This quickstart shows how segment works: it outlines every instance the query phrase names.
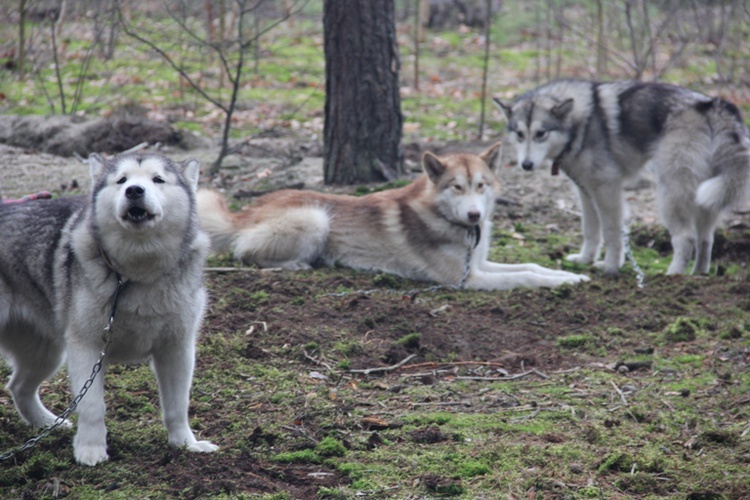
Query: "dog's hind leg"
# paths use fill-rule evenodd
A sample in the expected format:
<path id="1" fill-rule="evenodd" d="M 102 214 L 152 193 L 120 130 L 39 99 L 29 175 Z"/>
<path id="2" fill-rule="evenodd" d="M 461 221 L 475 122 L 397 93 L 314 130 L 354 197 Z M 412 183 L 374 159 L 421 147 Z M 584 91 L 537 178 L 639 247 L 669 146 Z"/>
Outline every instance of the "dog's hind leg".
<path id="1" fill-rule="evenodd" d="M 657 197 L 660 213 L 670 234 L 674 255 L 666 274 L 685 274 L 696 249 L 701 253 L 696 262 L 695 272 L 707 272 L 713 240 L 712 232 L 717 220 L 715 215 L 703 213 L 696 203 L 696 194 L 710 162 L 713 146 L 711 142 L 712 132 L 702 115 L 692 110 L 686 110 L 674 116 L 666 127 L 665 135 L 653 157 L 652 162 L 657 179 Z"/>
<path id="2" fill-rule="evenodd" d="M 241 260 L 254 263 L 261 267 L 278 267 L 290 270 L 310 269 L 310 264 L 320 256 L 328 237 L 330 222 L 328 214 L 324 209 L 315 207 L 298 207 L 279 210 L 277 214 L 268 217 L 239 232 L 234 245 L 235 257 Z"/>
<path id="3" fill-rule="evenodd" d="M 697 246 L 695 213 L 693 207 L 689 206 L 684 197 L 668 197 L 660 185 L 659 201 L 661 205 L 661 215 L 670 234 L 673 251 L 673 257 L 667 271 L 668 275 L 685 274 Z"/>
<path id="4" fill-rule="evenodd" d="M 714 238 L 714 233 L 719 216 L 717 212 L 701 208 L 697 208 L 696 227 L 697 240 L 695 246 L 695 260 L 692 272 L 694 274 L 708 274 L 711 262 L 711 257 Z"/>
<path id="5" fill-rule="evenodd" d="M 601 250 L 601 226 L 599 216 L 591 196 L 582 188 L 578 187 L 579 196 L 582 212 L 582 219 L 581 224 L 583 235 L 583 242 L 582 247 L 579 253 L 566 256 L 566 260 L 580 264 L 591 264 L 598 258 Z"/>
<path id="6" fill-rule="evenodd" d="M 13 334 L 15 344 L 11 352 L 13 372 L 7 387 L 11 394 L 18 412 L 25 421 L 35 427 L 45 427 L 54 423 L 58 417 L 47 410 L 40 400 L 38 391 L 41 384 L 58 370 L 64 358 L 64 347 L 60 344 L 44 338 L 32 330 L 17 328 Z M 7 336 L 3 345 L 8 348 Z"/>
<path id="7" fill-rule="evenodd" d="M 697 224 L 697 209 L 692 201 L 694 197 L 696 181 L 688 169 L 671 169 L 672 178 L 663 176 L 657 180 L 658 200 L 661 216 L 670 234 L 673 251 L 673 257 L 667 271 L 668 275 L 685 274 L 698 244 L 696 232 Z M 713 228 L 715 221 L 704 221 Z"/>

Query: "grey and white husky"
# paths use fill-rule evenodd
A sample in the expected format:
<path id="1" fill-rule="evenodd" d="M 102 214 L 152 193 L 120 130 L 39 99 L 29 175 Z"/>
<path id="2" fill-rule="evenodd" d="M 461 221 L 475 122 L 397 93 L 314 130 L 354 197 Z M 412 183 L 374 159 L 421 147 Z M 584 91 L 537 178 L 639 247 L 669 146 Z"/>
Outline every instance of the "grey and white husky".
<path id="1" fill-rule="evenodd" d="M 13 370 L 8 387 L 20 416 L 33 427 L 49 426 L 57 417 L 43 406 L 37 393 L 41 383 L 55 373 L 66 358 L 73 395 L 80 393 L 103 349 L 103 332 L 108 323 L 116 293 L 120 290 L 110 341 L 102 369 L 78 406 L 78 430 L 73 442 L 76 461 L 89 466 L 107 460 L 104 394 L 104 371 L 108 364 L 150 360 L 158 382 L 162 411 L 170 445 L 198 452 L 212 452 L 218 447 L 207 441 L 197 441 L 188 424 L 188 405 L 195 358 L 195 343 L 205 304 L 202 268 L 211 242 L 199 228 L 196 216 L 195 193 L 199 176 L 199 162 L 192 160 L 179 164 L 157 154 L 132 153 L 106 160 L 95 154 L 89 158 L 93 187 L 90 197 L 70 197 L 0 206 L 0 351 L 8 358 Z M 121 290 L 117 279 L 125 283 Z"/>
<path id="2" fill-rule="evenodd" d="M 750 176 L 750 138 L 738 108 L 730 102 L 673 85 L 627 81 L 606 83 L 566 80 L 551 83 L 525 93 L 509 103 L 494 99 L 509 121 L 509 145 L 516 148 L 518 164 L 527 171 L 549 166 L 553 176 L 561 170 L 571 178 L 577 186 L 582 208 L 583 245 L 579 253 L 567 256 L 568 260 L 586 264 L 598 261 L 603 236 L 605 251 L 604 261 L 596 263 L 608 274 L 615 274 L 624 261 L 622 234 L 624 212 L 623 183 L 649 164 L 656 178 L 659 210 L 670 233 L 674 253 L 668 274 L 683 274 L 694 255 L 693 273 L 704 274 L 709 271 L 714 234 L 721 212 L 744 198 Z"/>

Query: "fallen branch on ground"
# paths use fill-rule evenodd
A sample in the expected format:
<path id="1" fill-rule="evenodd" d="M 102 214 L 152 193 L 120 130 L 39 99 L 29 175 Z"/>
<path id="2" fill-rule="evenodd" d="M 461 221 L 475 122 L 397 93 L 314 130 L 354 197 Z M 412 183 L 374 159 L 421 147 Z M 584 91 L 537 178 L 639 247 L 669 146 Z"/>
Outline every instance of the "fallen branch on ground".
<path id="1" fill-rule="evenodd" d="M 385 367 L 380 367 L 364 369 L 351 369 L 349 373 L 361 373 L 367 375 L 371 373 L 382 372 L 386 372 L 395 370 L 401 367 L 416 356 L 416 354 L 412 354 L 400 362 L 394 365 Z"/>

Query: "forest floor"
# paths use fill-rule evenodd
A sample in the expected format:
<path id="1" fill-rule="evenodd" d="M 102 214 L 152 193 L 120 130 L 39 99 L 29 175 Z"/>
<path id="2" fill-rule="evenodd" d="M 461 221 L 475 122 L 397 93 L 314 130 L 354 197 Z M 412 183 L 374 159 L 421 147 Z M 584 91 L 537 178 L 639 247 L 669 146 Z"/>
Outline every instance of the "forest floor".
<path id="1" fill-rule="evenodd" d="M 591 275 L 590 283 L 551 289 L 492 292 L 426 288 L 427 284 L 345 269 L 275 272 L 240 266 L 226 259 L 211 259 L 206 277 L 211 299 L 200 337 L 190 414 L 197 433 L 221 446 L 215 454 L 203 455 L 167 448 L 154 379 L 147 366 L 113 367 L 106 377 L 110 462 L 90 469 L 73 463 L 70 432 L 56 432 L 10 462 L 0 464 L 0 496 L 7 498 L 91 498 L 232 497 L 288 499 L 337 498 L 672 498 L 745 498 L 750 488 L 750 284 L 747 268 L 750 239 L 744 214 L 733 214 L 717 235 L 714 271 L 709 277 L 667 277 L 662 272 L 670 257 L 668 238 L 657 222 L 652 188 L 646 183 L 628 193 L 633 219 L 632 244 L 645 275 L 644 286 L 637 286 L 635 272 L 627 265 L 620 278 L 607 278 L 586 267 L 565 267 Z M 504 167 L 499 173 L 505 204 L 498 204 L 492 258 L 508 262 L 532 261 L 556 268 L 581 239 L 574 191 L 566 179 Z M 321 189 L 322 161 L 309 143 L 278 138 L 230 159 L 217 182 L 228 195 L 304 183 L 305 188 Z M 1 193 L 8 199 L 45 189 L 61 194 L 87 191 L 88 173 L 81 161 L 0 148 Z M 35 434 L 17 416 L 7 392 L 0 392 L 0 440 L 7 449 Z M 42 399 L 56 412 L 63 410 L 70 397 L 64 372 L 45 384 Z M 423 148 L 481 150 L 488 143 L 453 145 L 407 145 L 407 157 L 414 166 Z M 214 150 L 167 153 L 177 157 L 196 156 L 209 163 Z"/>

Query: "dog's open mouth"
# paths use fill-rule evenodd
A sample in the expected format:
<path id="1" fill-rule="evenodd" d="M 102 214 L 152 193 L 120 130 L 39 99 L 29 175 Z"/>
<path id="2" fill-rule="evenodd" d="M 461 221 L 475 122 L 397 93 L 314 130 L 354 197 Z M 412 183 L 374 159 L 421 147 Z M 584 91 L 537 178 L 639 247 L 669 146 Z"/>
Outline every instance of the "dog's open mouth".
<path id="1" fill-rule="evenodd" d="M 143 208 L 139 207 L 131 207 L 126 211 L 125 218 L 127 220 L 134 223 L 139 223 L 154 219 L 155 215 L 150 213 Z"/>

